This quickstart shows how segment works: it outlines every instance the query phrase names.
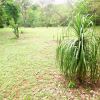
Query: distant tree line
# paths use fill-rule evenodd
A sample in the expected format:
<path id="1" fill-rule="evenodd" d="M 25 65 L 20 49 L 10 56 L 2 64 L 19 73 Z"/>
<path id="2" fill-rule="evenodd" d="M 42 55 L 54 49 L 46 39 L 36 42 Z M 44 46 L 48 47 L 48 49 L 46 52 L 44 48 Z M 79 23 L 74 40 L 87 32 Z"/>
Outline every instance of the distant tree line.
<path id="1" fill-rule="evenodd" d="M 17 27 L 19 26 L 30 27 L 51 27 L 62 26 L 66 26 L 68 23 L 69 22 L 73 7 L 72 9 L 72 7 L 67 5 L 68 4 L 63 4 L 55 5 L 50 2 L 48 4 L 44 5 L 45 3 L 43 0 L 41 1 L 37 4 L 31 4 L 33 3 L 29 1 L 31 0 L 0 0 L 0 27 L 2 28 L 7 26 L 11 26 L 16 30 L 14 30 L 16 34 L 16 31 L 18 31 Z M 92 2 L 89 2 L 89 3 L 86 10 L 82 11 L 82 13 L 94 14 L 95 16 L 95 18 L 93 19 L 96 25 L 100 25 L 100 2 L 95 0 L 95 1 L 92 0 Z"/>

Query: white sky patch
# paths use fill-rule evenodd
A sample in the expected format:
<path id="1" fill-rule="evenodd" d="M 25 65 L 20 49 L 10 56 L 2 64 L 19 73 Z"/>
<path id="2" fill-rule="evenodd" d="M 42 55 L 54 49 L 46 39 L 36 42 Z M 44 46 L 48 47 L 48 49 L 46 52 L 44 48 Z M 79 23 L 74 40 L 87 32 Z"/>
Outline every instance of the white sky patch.
<path id="1" fill-rule="evenodd" d="M 30 0 L 33 2 L 37 2 L 35 3 L 40 2 L 50 3 L 51 2 L 55 4 L 62 4 L 68 1 L 66 0 Z"/>
<path id="2" fill-rule="evenodd" d="M 41 5 L 42 3 L 42 5 L 55 4 L 66 4 L 70 5 L 76 1 L 79 1 L 77 0 L 29 0 L 33 3 L 40 4 Z"/>
<path id="3" fill-rule="evenodd" d="M 54 3 L 57 4 L 62 4 L 67 2 L 67 0 L 55 0 Z"/>

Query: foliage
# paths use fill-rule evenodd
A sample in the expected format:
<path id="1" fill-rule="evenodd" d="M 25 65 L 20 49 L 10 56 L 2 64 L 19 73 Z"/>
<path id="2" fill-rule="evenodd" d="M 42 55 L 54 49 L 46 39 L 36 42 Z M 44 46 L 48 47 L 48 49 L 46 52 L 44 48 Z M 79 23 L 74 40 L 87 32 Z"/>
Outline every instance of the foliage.
<path id="1" fill-rule="evenodd" d="M 3 10 L 1 5 L 0 10 L 0 28 L 3 28 Z"/>
<path id="2" fill-rule="evenodd" d="M 76 86 L 75 82 L 70 81 L 68 84 L 68 88 L 76 88 Z"/>
<path id="3" fill-rule="evenodd" d="M 89 15 L 94 15 L 93 19 L 92 19 L 95 24 L 96 25 L 100 25 L 100 10 L 99 12 L 100 6 L 100 1 L 96 0 L 83 0 L 81 1 L 79 0 L 75 6 L 77 8 L 73 9 L 77 12 L 79 12 L 84 15 L 91 14 Z"/>
<path id="4" fill-rule="evenodd" d="M 69 11 L 66 10 L 68 10 L 66 5 L 62 5 L 64 4 L 60 5 L 48 5 L 45 7 L 43 7 L 43 8 L 38 5 L 33 5 L 28 8 L 27 9 L 25 14 L 24 17 L 26 16 L 25 21 L 26 22 L 24 22 L 23 14 L 20 15 L 20 26 L 33 27 L 37 27 L 41 26 L 44 27 L 59 26 L 65 25 L 67 24 L 66 17 L 67 16 L 69 15 Z"/>
<path id="5" fill-rule="evenodd" d="M 19 19 L 19 10 L 16 4 L 14 4 L 13 0 L 3 0 L 1 1 L 0 2 L 0 27 L 2 28 L 6 26 L 11 25 L 14 30 L 14 32 L 17 38 L 19 38 L 18 24 L 18 19 L 19 21 L 18 17 Z"/>
<path id="6" fill-rule="evenodd" d="M 16 6 L 12 3 L 7 3 L 6 2 L 5 7 L 6 12 L 10 19 L 10 24 L 14 30 L 14 32 L 17 38 L 19 38 L 19 35 L 18 24 L 19 12 L 17 6 Z"/>
<path id="7" fill-rule="evenodd" d="M 72 80 L 76 80 L 76 79 L 80 82 L 82 82 L 88 77 L 93 81 L 97 80 L 98 74 L 99 72 L 100 74 L 97 64 L 97 60 L 98 48 L 98 44 L 96 39 L 94 35 L 94 31 L 92 29 L 93 22 L 91 20 L 91 16 L 84 16 L 80 14 L 77 14 L 73 19 L 73 24 L 72 26 L 76 35 L 77 38 L 71 39 L 73 40 L 68 40 L 66 37 L 62 39 L 61 43 L 59 43 L 57 50 L 57 61 L 59 65 L 61 70 L 64 74 L 64 75 Z M 88 35 L 89 33 L 89 37 Z"/>
<path id="8" fill-rule="evenodd" d="M 92 3 L 91 0 L 77 0 L 77 3 L 73 5 L 73 6 L 69 4 L 70 5 L 66 4 L 52 4 L 52 1 L 51 0 L 49 1 L 40 0 L 38 5 L 38 3 L 36 4 L 32 4 L 30 0 L 13 0 L 15 1 L 11 0 L 2 0 L 2 3 L 0 3 L 1 5 L 3 2 L 3 4 L 8 3 L 7 5 L 12 7 L 12 9 L 14 5 L 15 6 L 14 9 L 16 8 L 20 10 L 19 15 L 19 23 L 20 26 L 29 27 L 49 27 L 60 26 L 64 26 L 68 25 L 69 21 L 70 19 L 71 21 L 72 9 L 75 10 L 76 8 L 76 12 L 80 12 L 82 14 L 86 14 L 95 15 L 95 19 L 94 17 L 93 20 L 96 24 L 97 25 L 99 25 L 100 21 L 100 14 L 99 10 L 100 6 L 100 2 L 95 1 L 95 2 L 92 0 Z M 5 14 L 3 13 L 0 15 L 1 25 L 1 26 L 5 24 L 6 25 L 8 26 L 10 24 L 9 21 L 10 20 L 9 15 L 6 14 L 6 16 L 4 17 L 1 16 Z M 0 7 L 0 11 L 1 13 L 1 9 Z M 17 18 L 18 16 L 18 15 L 16 15 Z M 14 17 L 15 17 L 15 16 L 11 16 Z M 11 5 L 8 5 L 9 4 Z M 10 12 L 11 14 L 11 11 Z"/>
<path id="9" fill-rule="evenodd" d="M 6 18 L 4 8 L 4 1 L 6 0 L 1 0 L 0 3 L 0 28 L 3 28 L 5 23 L 4 22 Z"/>
<path id="10" fill-rule="evenodd" d="M 100 0 L 93 0 L 95 1 L 91 2 L 91 8 L 95 16 L 94 21 L 96 25 L 100 25 Z"/>
<path id="11" fill-rule="evenodd" d="M 20 23 L 18 23 L 25 27 L 27 27 L 29 23 L 28 24 L 27 18 L 28 20 L 29 12 L 28 14 L 29 10 L 29 7 L 30 9 L 32 4 L 30 0 L 15 0 L 14 3 L 19 7 L 20 11 Z"/>

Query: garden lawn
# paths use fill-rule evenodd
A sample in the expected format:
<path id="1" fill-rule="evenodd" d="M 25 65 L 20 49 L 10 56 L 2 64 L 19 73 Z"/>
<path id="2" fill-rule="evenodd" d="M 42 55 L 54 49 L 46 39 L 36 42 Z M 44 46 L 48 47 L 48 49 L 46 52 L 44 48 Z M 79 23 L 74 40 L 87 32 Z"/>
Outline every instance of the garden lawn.
<path id="1" fill-rule="evenodd" d="M 90 90 L 89 86 L 85 89 L 81 88 L 77 89 L 69 89 L 67 88 L 67 84 L 56 65 L 55 59 L 56 49 L 57 41 L 56 43 L 57 35 L 58 34 L 62 33 L 62 28 L 20 28 L 21 34 L 19 39 L 15 39 L 11 29 L 9 28 L 3 28 L 5 29 L 0 29 L 0 100 L 70 100 L 99 100 L 100 94 L 100 88 L 94 90 Z M 100 32 L 100 27 L 98 27 L 96 32 Z"/>

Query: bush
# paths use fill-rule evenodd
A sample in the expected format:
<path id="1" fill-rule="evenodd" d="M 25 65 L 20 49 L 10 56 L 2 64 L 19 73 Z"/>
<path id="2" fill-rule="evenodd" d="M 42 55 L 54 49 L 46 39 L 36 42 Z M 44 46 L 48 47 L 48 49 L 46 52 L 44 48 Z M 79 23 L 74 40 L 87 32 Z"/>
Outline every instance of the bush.
<path id="1" fill-rule="evenodd" d="M 98 73 L 99 75 L 100 71 L 97 65 L 98 48 L 98 43 L 94 35 L 94 31 L 92 29 L 93 21 L 92 23 L 91 18 L 93 17 L 85 15 L 77 14 L 74 18 L 72 26 L 76 35 L 77 38 L 74 38 L 70 40 L 67 40 L 69 39 L 65 37 L 61 40 L 60 41 L 57 50 L 57 61 L 59 65 L 61 70 L 64 74 L 66 78 L 68 78 L 73 81 L 77 80 L 81 83 L 88 78 L 93 82 L 97 82 L 96 81 L 98 77 Z"/>

